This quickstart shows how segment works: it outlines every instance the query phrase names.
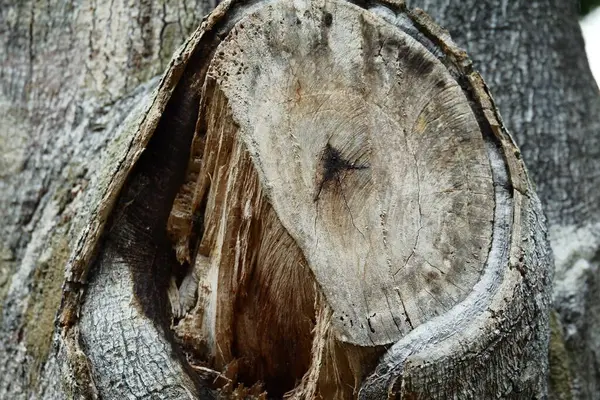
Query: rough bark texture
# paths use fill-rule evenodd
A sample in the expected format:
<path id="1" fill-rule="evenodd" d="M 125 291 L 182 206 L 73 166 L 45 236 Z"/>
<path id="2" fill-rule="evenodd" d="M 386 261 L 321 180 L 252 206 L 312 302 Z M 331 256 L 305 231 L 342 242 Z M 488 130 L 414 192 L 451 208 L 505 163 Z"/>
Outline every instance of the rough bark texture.
<path id="1" fill-rule="evenodd" d="M 169 64 L 170 54 L 189 35 L 212 4 L 188 2 L 56 2 L 9 2 L 0 6 L 1 57 L 0 132 L 0 299 L 1 307 L 0 398 L 130 397 L 214 397 L 203 382 L 204 366 L 185 358 L 168 327 L 170 311 L 176 318 L 194 306 L 195 281 L 203 282 L 202 268 L 179 267 L 179 261 L 190 261 L 192 255 L 180 246 L 172 253 L 170 240 L 181 238 L 172 212 L 168 236 L 165 228 L 175 194 L 186 181 L 184 169 L 193 170 L 196 145 L 190 148 L 200 102 L 198 95 L 212 47 L 199 29 Z M 424 4 L 474 54 L 477 65 L 492 85 L 509 126 L 523 143 L 526 161 L 531 165 L 550 219 L 559 281 L 554 295 L 560 318 L 551 318 L 551 382 L 554 397 L 567 399 L 571 389 L 580 398 L 593 398 L 598 379 L 597 344 L 597 269 L 598 163 L 597 89 L 591 88 L 573 8 L 562 3 L 454 2 L 447 4 Z M 508 170 L 496 146 L 486 146 L 494 181 L 495 222 L 506 221 L 493 234 L 500 247 L 495 268 L 486 267 L 472 296 L 443 316 L 423 323 L 390 348 L 361 390 L 362 398 L 379 398 L 389 389 L 410 398 L 450 395 L 523 398 L 540 397 L 545 393 L 548 277 L 543 267 L 549 263 L 537 198 L 520 174 L 520 159 L 502 130 L 478 80 L 460 84 L 481 89 L 470 94 L 483 105 L 482 114 L 509 161 Z M 324 353 L 331 312 L 318 296 L 313 304 L 296 307 L 319 310 L 311 322 L 311 358 L 300 361 L 305 377 L 291 396 L 310 396 L 320 375 L 319 364 L 332 368 Z M 441 47 L 451 43 L 422 16 L 420 25 L 398 17 L 395 5 L 371 4 L 371 12 L 427 42 L 427 37 L 444 37 Z M 220 41 L 242 14 L 234 5 L 228 12 L 229 23 L 221 24 L 227 3 L 204 24 Z M 352 359 L 343 368 L 353 380 Z M 337 13 L 332 12 L 322 22 L 330 26 Z M 152 77 L 169 67 L 160 83 Z M 180 335 L 191 331 L 176 325 L 175 333 Z M 177 307 L 167 293 L 181 296 Z M 468 72 L 465 59 L 458 56 L 459 65 Z M 358 351 L 334 348 L 332 354 Z M 518 74 L 509 61 L 519 59 Z M 268 222 L 270 210 L 264 209 L 261 216 Z M 297 288 L 301 293 L 314 291 L 314 287 Z M 259 255 L 282 251 L 263 249 Z M 342 396 L 355 394 L 358 385 Z M 158 96 L 150 96 L 158 83 Z"/>
<path id="2" fill-rule="evenodd" d="M 469 61 L 425 15 L 408 13 L 401 7 L 372 5 L 365 10 L 345 2 L 280 2 L 239 7 L 243 16 L 219 46 L 209 68 L 203 92 L 193 148 L 203 143 L 203 151 L 193 151 L 191 174 L 200 191 L 194 193 L 189 220 L 200 219 L 197 253 L 185 223 L 183 201 L 191 192 L 187 180 L 176 205 L 172 228 L 182 260 L 191 256 L 202 290 L 192 317 L 180 331 L 184 338 L 194 338 L 187 347 L 200 348 L 212 368 L 222 369 L 235 362 L 242 382 L 249 384 L 261 379 L 270 395 L 286 388 L 281 378 L 299 381 L 307 367 L 303 353 L 310 345 L 304 321 L 311 321 L 313 293 L 302 285 L 314 281 L 333 317 L 324 332 L 323 365 L 314 361 L 322 354 L 310 354 L 311 368 L 302 380 L 310 383 L 289 395 L 303 397 L 308 390 L 324 398 L 351 398 L 360 391 L 361 398 L 385 398 L 389 392 L 407 396 L 504 396 L 541 397 L 545 393 L 548 262 L 543 229 L 538 227 L 539 206 L 530 190 L 518 153 L 500 124 L 481 80 L 471 69 Z M 361 381 L 370 374 L 368 356 L 392 346 L 382 365 L 360 390 Z M 461 384 L 461 373 L 475 370 L 483 358 L 496 360 L 468 384 Z M 293 355 L 259 332 L 266 326 L 275 337 L 287 336 Z M 305 303 L 297 305 L 286 296 L 298 291 Z M 439 374 L 447 377 L 444 384 L 432 385 L 427 382 Z M 280 320 L 273 321 L 269 314 L 288 308 Z M 504 368 L 504 357 L 518 364 L 514 370 Z M 456 381 L 440 371 L 456 370 Z M 274 250 L 263 250 L 261 235 Z M 226 21 L 237 15 L 230 10 L 222 18 Z M 288 365 L 287 376 L 281 377 L 281 365 Z M 519 326 L 514 337 L 507 326 Z M 288 257 L 277 257 L 283 246 Z M 413 362 L 420 366 L 403 369 Z M 314 370 L 316 382 L 309 381 Z"/>
<path id="3" fill-rule="evenodd" d="M 521 149 L 549 221 L 549 233 L 555 260 L 554 302 L 558 317 L 553 328 L 552 349 L 565 348 L 567 357 L 551 355 L 555 398 L 596 398 L 600 390 L 600 201 L 600 95 L 588 65 L 578 21 L 578 1 L 509 1 L 479 2 L 444 0 L 409 0 L 409 5 L 422 8 L 448 29 L 458 44 L 467 50 L 490 87 L 503 117 Z"/>
<path id="4" fill-rule="evenodd" d="M 173 52 L 199 24 L 202 17 L 212 6 L 206 2 L 186 1 L 167 2 L 153 1 L 57 1 L 48 2 L 26 1 L 2 1 L 0 5 L 0 155 L 0 301 L 2 310 L 0 333 L 0 398 L 67 398 L 89 389 L 75 386 L 74 376 L 87 365 L 85 357 L 80 357 L 81 364 L 69 367 L 65 362 L 68 355 L 73 360 L 83 353 L 71 352 L 59 343 L 54 323 L 61 300 L 66 265 L 82 231 L 88 224 L 96 197 L 120 154 L 127 150 L 126 119 L 158 83 L 154 77 L 168 66 Z M 121 331 L 125 337 L 133 335 L 132 324 L 136 323 L 152 330 L 151 322 L 141 322 L 132 315 L 124 318 Z M 170 383 L 158 374 L 148 374 L 144 379 L 147 393 Z M 125 279 L 111 281 L 116 285 L 129 285 Z M 153 350 L 146 361 L 150 365 L 157 352 Z M 135 352 L 134 347 L 124 348 L 123 355 Z M 157 359 L 164 359 L 163 345 Z M 116 346 L 119 336 L 112 336 Z M 164 368 L 163 363 L 155 363 L 158 368 Z M 99 330 L 107 328 L 99 322 Z"/>

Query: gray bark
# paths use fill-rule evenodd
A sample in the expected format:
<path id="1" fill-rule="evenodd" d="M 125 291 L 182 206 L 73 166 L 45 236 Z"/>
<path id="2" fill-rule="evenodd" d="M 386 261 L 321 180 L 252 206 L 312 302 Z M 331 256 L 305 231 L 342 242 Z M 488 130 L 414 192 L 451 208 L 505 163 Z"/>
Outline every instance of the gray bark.
<path id="1" fill-rule="evenodd" d="M 168 66 L 173 52 L 194 30 L 212 5 L 201 1 L 160 2 L 156 1 L 48 1 L 3 1 L 0 6 L 0 109 L 2 132 L 0 136 L 0 300 L 1 306 L 0 349 L 0 398 L 66 398 L 94 393 L 94 384 L 90 381 L 81 388 L 74 376 L 87 368 L 88 362 L 80 349 L 66 347 L 55 326 L 55 319 L 61 302 L 66 266 L 83 229 L 88 229 L 89 215 L 116 159 L 127 150 L 126 119 L 156 87 L 158 75 Z M 165 344 L 155 347 L 147 344 L 145 362 L 163 370 L 143 376 L 142 393 L 133 386 L 132 395 L 141 396 L 173 383 L 160 375 L 174 375 L 161 363 L 152 363 L 165 357 Z M 132 315 L 123 324 L 139 323 L 152 332 L 152 326 Z M 115 279 L 104 284 L 127 285 L 127 279 Z M 115 347 L 122 350 L 121 341 L 114 337 Z M 99 331 L 107 328 L 104 322 L 98 322 Z M 72 290 L 77 291 L 81 285 L 74 281 Z M 124 354 L 136 351 L 131 346 Z"/>
<path id="2" fill-rule="evenodd" d="M 505 122 L 520 147 L 549 220 L 549 233 L 555 260 L 554 305 L 557 313 L 551 349 L 566 356 L 551 355 L 553 362 L 552 382 L 556 398 L 596 398 L 600 391 L 600 204 L 600 97 L 597 85 L 590 71 L 578 22 L 578 1 L 496 1 L 410 0 L 409 5 L 422 8 L 447 29 L 459 45 L 466 49 L 491 89 Z"/>
<path id="3" fill-rule="evenodd" d="M 167 252 L 166 237 L 147 237 L 139 222 L 151 232 L 165 217 L 164 199 L 156 198 L 154 207 L 137 206 L 135 200 L 153 195 L 136 190 L 135 179 L 153 181 L 144 168 L 129 172 L 150 138 L 135 136 L 139 130 L 153 131 L 162 112 L 168 113 L 182 125 L 193 123 L 195 103 L 179 105 L 179 112 L 163 110 L 182 72 L 181 60 L 191 54 L 185 47 L 171 63 L 171 52 L 189 36 L 213 4 L 187 1 L 167 2 L 152 1 L 72 2 L 58 0 L 45 4 L 9 0 L 0 6 L 0 126 L 0 286 L 1 320 L 0 331 L 0 398 L 129 397 L 213 397 L 187 365 L 164 324 L 155 323 L 167 309 L 166 289 L 151 282 L 164 282 L 165 270 L 172 260 L 150 256 Z M 500 111 L 520 144 L 548 214 L 557 267 L 555 297 L 558 318 L 552 318 L 551 387 L 556 398 L 592 398 L 597 391 L 600 320 L 597 295 L 599 195 L 598 96 L 586 64 L 574 7 L 558 2 L 551 4 L 520 2 L 440 2 L 422 4 L 472 54 L 499 103 Z M 537 298 L 497 320 L 503 339 L 495 348 L 480 342 L 480 360 L 489 358 L 503 377 L 482 388 L 466 387 L 454 393 L 497 393 L 502 389 L 507 397 L 543 396 L 545 384 L 538 379 L 545 374 L 545 336 L 549 328 L 545 318 L 544 277 L 532 269 L 520 290 L 538 293 Z M 521 216 L 531 231 L 523 233 L 533 244 L 526 253 L 523 266 L 544 265 L 543 227 L 534 195 Z M 410 364 L 404 373 L 403 390 L 416 395 L 442 372 Z M 397 377 L 404 360 L 401 346 L 394 346 L 376 372 L 387 379 Z M 454 373 L 443 374 L 450 387 L 478 369 L 455 359 L 460 353 L 451 351 L 442 365 L 455 366 Z M 165 199 L 175 195 L 177 179 L 168 181 L 182 166 L 170 166 L 168 156 L 157 166 L 165 180 L 152 183 L 166 190 Z M 187 149 L 155 141 L 145 152 L 187 158 Z M 168 68 L 171 73 L 159 83 L 164 97 L 149 106 L 144 101 L 159 84 L 155 76 Z M 527 370 L 512 370 L 506 365 L 525 356 L 533 361 Z M 425 336 L 416 346 L 424 357 L 433 357 Z M 107 221 L 111 228 L 96 253 L 94 248 Z M 157 266 L 147 270 L 126 268 L 142 264 Z M 145 110 L 156 110 L 143 119 L 135 119 Z M 130 179 L 120 198 L 116 198 L 126 178 Z M 155 298 L 140 300 L 139 293 Z"/>

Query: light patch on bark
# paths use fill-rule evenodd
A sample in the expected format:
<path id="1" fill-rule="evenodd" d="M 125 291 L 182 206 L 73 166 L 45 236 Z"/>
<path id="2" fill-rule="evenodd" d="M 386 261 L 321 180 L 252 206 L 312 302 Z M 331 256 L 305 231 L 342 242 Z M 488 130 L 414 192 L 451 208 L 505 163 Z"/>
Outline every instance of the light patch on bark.
<path id="1" fill-rule="evenodd" d="M 555 259 L 554 307 L 560 314 L 560 323 L 564 336 L 564 342 L 570 359 L 573 373 L 572 394 L 574 398 L 584 396 L 588 393 L 596 393 L 600 388 L 600 381 L 598 360 L 600 356 L 589 349 L 600 349 L 600 286 L 598 282 L 600 271 L 600 224 L 590 225 L 580 226 L 553 226 L 550 231 L 550 237 Z M 562 394 L 556 393 L 557 399 Z"/>

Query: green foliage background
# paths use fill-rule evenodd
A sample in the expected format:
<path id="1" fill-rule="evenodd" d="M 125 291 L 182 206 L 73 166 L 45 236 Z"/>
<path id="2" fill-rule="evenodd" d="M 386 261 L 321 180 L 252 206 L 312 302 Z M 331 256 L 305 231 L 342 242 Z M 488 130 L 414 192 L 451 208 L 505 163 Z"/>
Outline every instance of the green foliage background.
<path id="1" fill-rule="evenodd" d="M 584 15 L 588 13 L 593 9 L 596 7 L 600 6 L 600 0 L 581 0 L 580 3 L 580 11 L 581 15 Z"/>

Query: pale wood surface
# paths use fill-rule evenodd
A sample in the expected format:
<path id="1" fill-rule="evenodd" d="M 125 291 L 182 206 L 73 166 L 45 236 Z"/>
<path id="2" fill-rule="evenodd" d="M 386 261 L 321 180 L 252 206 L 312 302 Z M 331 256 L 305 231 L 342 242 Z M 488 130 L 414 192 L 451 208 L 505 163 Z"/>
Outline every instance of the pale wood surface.
<path id="1" fill-rule="evenodd" d="M 45 54 L 51 75 L 35 61 L 35 46 L 9 45 L 25 61 L 1 64 L 9 77 L 1 102 L 8 115 L 8 136 L 32 143 L 30 158 L 18 145 L 7 152 L 8 179 L 2 183 L 21 208 L 4 218 L 2 255 L 3 337 L 1 395 L 13 398 L 217 397 L 216 386 L 262 382 L 270 395 L 300 398 L 385 398 L 389 392 L 405 397 L 542 397 L 546 390 L 549 293 L 549 260 L 541 211 L 517 150 L 501 123 L 487 90 L 463 52 L 422 13 L 407 11 L 401 3 L 352 4 L 339 1 L 226 1 L 210 15 L 168 63 L 162 46 L 173 26 L 183 29 L 190 15 L 202 15 L 186 1 L 174 8 L 141 1 L 139 13 L 124 3 L 97 5 L 73 15 L 58 6 L 48 22 L 33 11 L 29 23 L 10 25 L 18 38 L 18 27 L 32 26 L 33 37 L 45 37 L 36 27 L 65 33 L 64 48 Z M 133 39 L 114 52 L 99 31 Z M 72 15 L 91 24 L 63 24 L 58 15 Z M 64 91 L 56 91 L 56 66 L 64 69 Z M 19 22 L 27 13 L 16 6 L 6 20 Z M 136 86 L 165 67 L 163 79 Z M 33 126 L 39 127 L 39 142 L 23 135 Z M 139 25 L 129 37 L 123 27 L 130 18 Z M 86 73 L 75 74 L 68 64 L 81 64 Z M 9 196 L 1 195 L 2 204 L 13 204 Z M 13 119 L 16 110 L 29 118 Z"/>

